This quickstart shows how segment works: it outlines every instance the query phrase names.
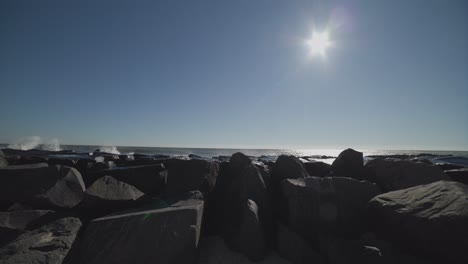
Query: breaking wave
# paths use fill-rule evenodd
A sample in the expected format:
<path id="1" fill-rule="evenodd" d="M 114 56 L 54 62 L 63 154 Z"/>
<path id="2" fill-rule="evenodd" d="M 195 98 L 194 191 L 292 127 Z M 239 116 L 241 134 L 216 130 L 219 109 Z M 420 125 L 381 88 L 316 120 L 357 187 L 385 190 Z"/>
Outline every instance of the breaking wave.
<path id="1" fill-rule="evenodd" d="M 22 150 L 28 150 L 36 148 L 42 141 L 40 137 L 38 136 L 30 136 L 32 137 L 21 138 L 17 140 L 13 143 L 9 145 L 8 144 L 8 148 Z"/>
<path id="2" fill-rule="evenodd" d="M 113 146 L 102 146 L 99 148 L 100 152 L 102 152 L 114 154 L 120 155 L 121 154 L 118 150 L 117 147 Z"/>

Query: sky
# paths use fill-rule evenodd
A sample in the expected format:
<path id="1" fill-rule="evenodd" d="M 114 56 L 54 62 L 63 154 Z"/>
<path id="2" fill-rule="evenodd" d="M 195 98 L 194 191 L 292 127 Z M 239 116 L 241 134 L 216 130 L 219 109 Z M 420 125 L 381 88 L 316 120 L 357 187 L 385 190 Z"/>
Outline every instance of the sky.
<path id="1" fill-rule="evenodd" d="M 140 146 L 243 148 L 336 148 L 345 147 L 391 149 L 468 150 L 468 0 L 405 0 L 287 1 L 283 0 L 189 1 L 39 1 L 5 0 L 0 3 L 0 142 L 7 143 L 29 136 L 39 136 L 44 139 L 57 139 L 63 144 Z M 322 54 L 312 55 L 307 42 L 314 33 L 328 33 L 330 45 Z"/>

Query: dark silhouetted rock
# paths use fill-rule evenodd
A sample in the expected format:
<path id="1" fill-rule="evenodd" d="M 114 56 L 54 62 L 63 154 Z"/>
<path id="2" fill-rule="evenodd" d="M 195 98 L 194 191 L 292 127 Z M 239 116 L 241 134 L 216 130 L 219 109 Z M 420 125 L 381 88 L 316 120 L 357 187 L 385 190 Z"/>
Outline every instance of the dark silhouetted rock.
<path id="1" fill-rule="evenodd" d="M 352 149 L 343 150 L 333 162 L 331 166 L 331 169 L 334 176 L 347 177 L 356 178 L 354 179 L 362 180 L 362 171 L 364 166 L 363 153 L 356 151 Z"/>
<path id="2" fill-rule="evenodd" d="M 243 211 L 241 214 L 241 221 L 240 226 L 237 232 L 233 236 L 231 240 L 231 244 L 234 249 L 241 252 L 247 256 L 252 260 L 257 261 L 261 260 L 265 257 L 266 251 L 266 244 L 264 232 L 264 229 L 260 223 L 258 215 L 258 208 L 255 202 L 249 199 L 245 204 Z"/>
<path id="3" fill-rule="evenodd" d="M 161 204 L 154 204 L 151 210 L 149 206 L 145 209 L 136 209 L 118 213 L 90 221 L 81 238 L 79 248 L 73 256 L 77 263 L 86 264 L 97 263 L 101 264 L 112 263 L 117 264 L 122 263 L 194 263 L 197 257 L 197 252 L 203 208 L 203 201 L 198 199 L 180 201 L 169 206 L 161 206 Z"/>
<path id="4" fill-rule="evenodd" d="M 356 263 L 365 264 L 384 264 L 399 263 L 401 262 L 396 262 L 392 255 L 386 256 L 388 255 L 383 254 L 379 248 L 373 246 L 367 245 L 362 241 L 358 240 L 348 240 L 336 237 L 328 237 L 327 241 L 322 241 L 322 245 L 324 253 L 329 264 L 352 264 Z"/>
<path id="5" fill-rule="evenodd" d="M 464 169 L 459 169 L 449 170 L 445 171 L 446 176 L 447 175 L 453 180 L 458 182 L 463 183 L 468 185 L 468 168 L 462 168 Z"/>
<path id="6" fill-rule="evenodd" d="M 71 208 L 80 203 L 83 198 L 85 187 L 80 174 L 76 169 L 64 166 L 49 166 L 46 164 L 35 164 L 31 165 L 17 165 L 0 168 L 0 202 L 7 203 L 14 203 L 16 202 L 25 203 L 36 208 Z"/>
<path id="7" fill-rule="evenodd" d="M 126 183 L 135 187 L 146 194 L 157 195 L 161 193 L 164 189 L 167 179 L 167 171 L 162 163 L 157 165 L 137 166 L 119 167 L 109 168 L 111 169 L 100 170 L 92 173 L 88 173 L 84 180 L 89 187 L 93 182 L 101 177 L 106 176 L 110 176 L 122 182 Z"/>
<path id="8" fill-rule="evenodd" d="M 297 157 L 292 156 L 280 155 L 276 161 L 273 167 L 271 176 L 273 184 L 279 184 L 282 180 L 287 179 L 293 179 L 304 178 L 309 176 L 301 161 Z"/>
<path id="9" fill-rule="evenodd" d="M 35 230 L 24 233 L 0 249 L 0 263 L 5 264 L 30 264 L 43 263 L 58 264 L 63 263 L 63 261 L 75 240 L 77 233 L 81 227 L 81 223 L 79 219 L 71 217 L 67 217 L 54 221 Z"/>
<path id="10" fill-rule="evenodd" d="M 207 219 L 211 224 L 211 228 L 216 228 L 219 233 L 226 239 L 228 245 L 232 245 L 233 237 L 237 234 L 242 223 L 242 216 L 245 211 L 245 204 L 249 199 L 255 202 L 258 207 L 258 217 L 265 234 L 270 234 L 272 227 L 271 219 L 272 219 L 268 192 L 260 170 L 248 160 L 239 153 L 238 155 L 233 155 L 232 162 L 227 163 L 223 162 L 221 166 L 220 173 L 213 195 L 209 201 L 209 211 L 214 212 L 215 216 L 215 220 L 211 220 L 209 215 Z"/>
<path id="11" fill-rule="evenodd" d="M 124 208 L 135 204 L 135 201 L 144 195 L 144 193 L 132 186 L 117 180 L 110 176 L 104 176 L 95 181 L 85 192 L 85 196 L 81 205 L 85 208 L 105 210 L 114 210 L 120 208 Z"/>
<path id="12" fill-rule="evenodd" d="M 248 166 L 252 163 L 252 160 L 247 156 L 240 152 L 237 152 L 232 155 L 229 161 L 232 168 L 242 168 Z"/>
<path id="13" fill-rule="evenodd" d="M 310 176 L 319 177 L 324 177 L 329 176 L 329 175 L 331 171 L 331 165 L 323 162 L 317 161 L 309 161 L 311 162 L 307 162 L 303 163 L 304 166 L 306 170 Z"/>
<path id="14" fill-rule="evenodd" d="M 293 231 L 286 227 L 281 224 L 278 225 L 277 244 L 277 249 L 280 256 L 290 261 L 295 264 L 307 264 L 312 263 L 319 264 L 324 263 L 323 257 L 318 253 L 301 237 Z"/>
<path id="15" fill-rule="evenodd" d="M 216 162 L 198 159 L 187 160 L 177 159 L 171 159 L 164 163 L 168 170 L 166 193 L 169 194 L 174 194 L 181 193 L 193 190 L 200 190 L 206 197 L 212 191 L 215 185 L 219 170 L 219 164 Z"/>
<path id="16" fill-rule="evenodd" d="M 403 160 L 375 159 L 370 161 L 364 166 L 373 172 L 373 178 L 365 179 L 376 183 L 386 192 L 392 191 L 430 183 L 441 180 L 449 180 L 449 177 L 437 166 Z"/>
<path id="17" fill-rule="evenodd" d="M 435 257 L 444 263 L 468 263 L 468 256 L 465 251 L 468 247 L 468 186 L 462 183 L 447 181 L 439 181 L 433 183 L 382 194 L 372 199 L 369 203 L 369 208 L 374 226 L 380 234 L 396 244 L 405 248 L 411 252 L 417 252 L 422 255 Z"/>
<path id="18" fill-rule="evenodd" d="M 351 178 L 339 177 L 327 177 L 323 178 L 315 177 L 310 177 L 303 179 L 289 179 L 281 182 L 282 192 L 286 200 L 287 208 L 280 212 L 283 220 L 295 231 L 309 241 L 313 241 L 319 231 L 341 234 L 358 234 L 366 228 L 366 221 L 367 205 L 368 201 L 380 193 L 379 189 L 375 184 L 365 181 L 359 181 Z"/>

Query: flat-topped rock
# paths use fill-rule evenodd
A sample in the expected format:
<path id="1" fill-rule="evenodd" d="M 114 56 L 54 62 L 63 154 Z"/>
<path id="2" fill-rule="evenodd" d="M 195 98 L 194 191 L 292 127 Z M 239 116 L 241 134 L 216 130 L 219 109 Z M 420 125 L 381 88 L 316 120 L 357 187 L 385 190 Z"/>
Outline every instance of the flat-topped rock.
<path id="1" fill-rule="evenodd" d="M 437 258 L 445 263 L 468 263 L 468 256 L 465 251 L 468 247 L 468 186 L 462 183 L 446 181 L 439 181 L 433 183 L 382 194 L 372 199 L 369 203 L 369 209 L 372 216 L 372 222 L 378 232 L 392 241 L 397 245 L 404 247 L 409 250 Z"/>
<path id="2" fill-rule="evenodd" d="M 0 203 L 13 203 L 18 202 L 27 204 L 37 208 L 53 209 L 54 208 L 71 208 L 77 205 L 83 199 L 85 187 L 81 175 L 76 169 L 64 166 L 51 166 L 43 164 L 21 165 L 16 165 L 0 168 Z"/>
<path id="3" fill-rule="evenodd" d="M 371 176 L 367 180 L 377 183 L 381 187 L 383 191 L 387 192 L 411 187 L 419 185 L 422 185 L 442 180 L 450 180 L 444 172 L 439 167 L 422 163 L 403 160 L 379 159 L 375 159 L 368 162 L 365 166 L 367 168 L 372 172 Z"/>
<path id="4" fill-rule="evenodd" d="M 86 264 L 97 263 L 102 264 L 111 263 L 115 264 L 124 263 L 192 263 L 196 261 L 203 209 L 204 200 L 196 198 L 179 201 L 164 205 L 160 203 L 140 209 L 129 210 L 90 221 L 83 234 L 79 249 L 74 256 L 76 263 Z"/>
<path id="5" fill-rule="evenodd" d="M 74 242 L 77 234 L 82 224 L 78 218 L 68 217 L 54 221 L 35 230 L 24 233 L 0 249 L 0 263 L 5 264 L 35 264 L 40 263 L 59 264 L 63 262 Z"/>

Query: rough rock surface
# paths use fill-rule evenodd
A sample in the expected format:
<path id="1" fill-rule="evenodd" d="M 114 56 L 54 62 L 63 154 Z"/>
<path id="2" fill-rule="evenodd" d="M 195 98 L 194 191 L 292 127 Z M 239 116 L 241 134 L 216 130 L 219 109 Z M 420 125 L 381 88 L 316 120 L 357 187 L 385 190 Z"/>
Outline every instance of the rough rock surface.
<path id="1" fill-rule="evenodd" d="M 237 233 L 233 234 L 232 241 L 232 247 L 236 250 L 242 252 L 252 260 L 256 261 L 260 260 L 264 258 L 266 253 L 266 244 L 264 230 L 260 222 L 258 215 L 258 208 L 255 202 L 249 199 L 245 205 L 244 209 L 242 213 L 241 224 Z"/>
<path id="2" fill-rule="evenodd" d="M 0 229 L 5 228 L 23 230 L 27 229 L 35 221 L 44 216 L 54 212 L 50 210 L 28 210 L 26 211 L 0 212 Z"/>
<path id="3" fill-rule="evenodd" d="M 369 207 L 376 230 L 396 244 L 405 247 L 411 251 L 419 251 L 424 255 L 437 257 L 450 263 L 468 263 L 468 256 L 465 251 L 468 247 L 468 186 L 461 183 L 446 181 L 440 181 L 429 184 L 382 194 L 372 199 L 369 203 Z"/>
<path id="4" fill-rule="evenodd" d="M 71 208 L 77 205 L 83 199 L 85 187 L 80 174 L 76 169 L 64 166 L 49 166 L 46 164 L 33 164 L 31 165 L 16 165 L 0 168 L 0 203 L 13 203 L 18 202 L 27 204 L 39 208 Z"/>
<path id="5" fill-rule="evenodd" d="M 0 168 L 3 167 L 9 166 L 8 165 L 8 163 L 5 157 L 3 152 L 0 149 Z"/>
<path id="6" fill-rule="evenodd" d="M 24 233 L 8 244 L 0 248 L 0 263 L 5 264 L 32 264 L 43 263 L 58 264 L 62 263 L 75 240 L 77 233 L 82 225 L 78 218 L 68 217 L 57 220 L 32 231 Z"/>
<path id="7" fill-rule="evenodd" d="M 82 236 L 79 248 L 74 257 L 78 263 L 86 264 L 95 263 L 103 264 L 110 263 L 193 263 L 197 256 L 197 252 L 203 208 L 203 200 L 195 199 L 189 199 L 174 203 L 170 205 L 154 204 L 143 209 L 134 209 L 123 212 L 117 213 L 90 221 Z"/>
<path id="8" fill-rule="evenodd" d="M 94 181 L 104 176 L 111 176 L 119 181 L 124 182 L 135 187 L 146 194 L 157 195 L 163 191 L 166 184 L 167 178 L 167 171 L 161 163 L 156 165 L 129 166 L 127 167 L 116 167 L 108 169 L 102 170 L 92 173 L 88 174 L 85 178 L 87 186 L 91 185 Z"/>
<path id="9" fill-rule="evenodd" d="M 114 178 L 110 176 L 104 176 L 95 181 L 85 192 L 85 196 L 81 205 L 85 208 L 91 208 L 96 209 L 100 208 L 105 210 L 125 207 L 131 205 L 135 201 L 144 195 L 144 193 L 132 186 L 123 182 L 119 181 Z"/>
<path id="10" fill-rule="evenodd" d="M 331 232 L 339 234 L 358 234 L 366 228 L 367 203 L 374 197 L 380 193 L 379 189 L 375 184 L 365 181 L 359 181 L 351 178 L 339 177 L 327 177 L 323 178 L 315 177 L 309 177 L 304 179 L 289 179 L 281 182 L 282 194 L 285 198 L 287 204 L 286 209 L 281 212 L 282 220 L 296 232 L 308 240 L 311 241 L 315 239 L 318 232 Z"/>
<path id="11" fill-rule="evenodd" d="M 468 168 L 464 168 L 460 169 L 448 170 L 444 171 L 446 175 L 450 177 L 453 180 L 458 182 L 463 183 L 468 185 Z"/>
<path id="12" fill-rule="evenodd" d="M 362 171 L 364 166 L 363 153 L 356 151 L 352 149 L 347 149 L 342 151 L 334 161 L 331 166 L 331 169 L 334 176 L 349 177 L 361 180 L 362 178 Z"/>
<path id="13" fill-rule="evenodd" d="M 293 231 L 279 223 L 277 233 L 277 249 L 280 256 L 290 261 L 295 264 L 306 264 L 310 263 L 319 264 L 324 263 L 323 257 L 313 249 L 311 247 L 305 240 Z"/>
<path id="14" fill-rule="evenodd" d="M 365 179 L 376 183 L 381 187 L 383 191 L 387 192 L 411 187 L 419 185 L 422 185 L 442 180 L 449 180 L 446 174 L 437 166 L 403 160 L 379 159 L 375 159 L 368 162 L 365 167 L 372 171 L 373 173 L 370 179 Z"/>
<path id="15" fill-rule="evenodd" d="M 197 190 L 201 191 L 206 197 L 212 191 L 215 186 L 219 171 L 219 165 L 217 162 L 198 159 L 187 160 L 177 159 L 171 159 L 164 163 L 168 170 L 168 176 L 166 190 L 167 195 L 174 194 L 188 191 Z"/>

